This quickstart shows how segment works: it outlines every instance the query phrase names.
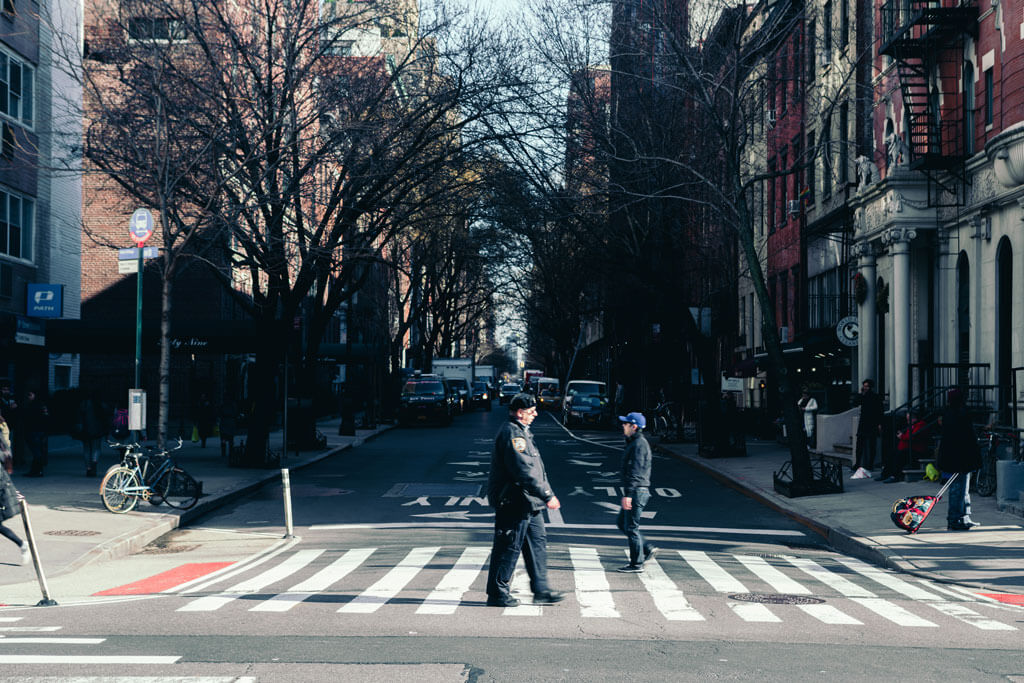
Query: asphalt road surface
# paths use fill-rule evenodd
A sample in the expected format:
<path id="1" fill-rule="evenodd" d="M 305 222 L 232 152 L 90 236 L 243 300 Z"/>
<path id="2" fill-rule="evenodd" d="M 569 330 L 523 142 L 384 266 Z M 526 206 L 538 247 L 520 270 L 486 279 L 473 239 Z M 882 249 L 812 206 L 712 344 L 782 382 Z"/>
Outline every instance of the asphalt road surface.
<path id="1" fill-rule="evenodd" d="M 282 487 L 274 485 L 161 539 L 134 557 L 94 565 L 51 581 L 51 593 L 61 597 L 58 608 L 0 609 L 0 680 L 132 680 L 179 680 L 316 681 L 329 679 L 394 681 L 653 680 L 876 680 L 906 673 L 919 680 L 1024 680 L 1024 610 L 985 599 L 964 588 L 887 572 L 829 550 L 814 533 L 672 459 L 655 457 L 652 497 L 643 529 L 661 551 L 642 575 L 615 572 L 627 560 L 625 541 L 614 525 L 620 494 L 616 475 L 623 441 L 617 432 L 570 432 L 544 413 L 532 428 L 563 509 L 548 516 L 549 564 L 552 585 L 570 594 L 560 605 L 533 606 L 522 571 L 513 582 L 525 604 L 507 609 L 486 607 L 484 591 L 493 515 L 483 499 L 492 440 L 506 413 L 496 405 L 493 411 L 461 415 L 452 426 L 400 429 L 291 475 L 295 538 L 283 538 Z"/>

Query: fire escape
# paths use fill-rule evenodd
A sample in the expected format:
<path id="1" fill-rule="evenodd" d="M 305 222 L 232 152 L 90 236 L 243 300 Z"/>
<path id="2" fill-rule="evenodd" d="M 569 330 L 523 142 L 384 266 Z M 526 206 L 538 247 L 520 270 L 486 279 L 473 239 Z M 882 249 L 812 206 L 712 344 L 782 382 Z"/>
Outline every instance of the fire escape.
<path id="1" fill-rule="evenodd" d="M 965 165 L 968 155 L 967 139 L 974 132 L 964 129 L 968 119 L 959 89 L 966 37 L 977 37 L 979 11 L 974 0 L 962 0 L 955 6 L 944 6 L 943 0 L 886 0 L 881 9 L 881 37 L 879 53 L 893 59 L 896 63 L 905 114 L 905 141 L 909 168 L 923 172 L 929 180 L 928 202 L 930 206 L 959 206 L 963 204 L 967 179 Z"/>

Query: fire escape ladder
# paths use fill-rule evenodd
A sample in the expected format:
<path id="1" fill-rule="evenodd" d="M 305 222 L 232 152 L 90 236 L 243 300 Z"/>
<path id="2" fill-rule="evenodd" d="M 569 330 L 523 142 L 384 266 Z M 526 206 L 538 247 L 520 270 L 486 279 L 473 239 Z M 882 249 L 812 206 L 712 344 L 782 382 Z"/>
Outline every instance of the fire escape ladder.
<path id="1" fill-rule="evenodd" d="M 908 168 L 921 171 L 929 178 L 929 205 L 934 206 L 956 206 L 962 204 L 967 177 L 966 170 L 967 151 L 963 95 L 959 91 L 960 66 L 966 36 L 977 36 L 978 9 L 974 0 L 962 0 L 955 6 L 943 6 L 942 0 L 888 0 L 883 4 L 879 53 L 895 60 L 906 120 L 905 141 L 909 153 Z"/>

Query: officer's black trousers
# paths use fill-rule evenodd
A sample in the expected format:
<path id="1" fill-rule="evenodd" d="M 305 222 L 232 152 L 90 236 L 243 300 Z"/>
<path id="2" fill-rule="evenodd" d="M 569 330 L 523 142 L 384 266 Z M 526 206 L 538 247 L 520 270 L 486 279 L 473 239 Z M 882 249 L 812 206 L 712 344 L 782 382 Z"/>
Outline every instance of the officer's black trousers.
<path id="1" fill-rule="evenodd" d="M 486 589 L 489 600 L 500 600 L 509 597 L 510 585 L 516 564 L 521 553 L 529 576 L 531 589 L 534 594 L 548 591 L 546 534 L 542 512 L 524 513 L 514 508 L 505 507 L 496 509 L 495 530 Z"/>

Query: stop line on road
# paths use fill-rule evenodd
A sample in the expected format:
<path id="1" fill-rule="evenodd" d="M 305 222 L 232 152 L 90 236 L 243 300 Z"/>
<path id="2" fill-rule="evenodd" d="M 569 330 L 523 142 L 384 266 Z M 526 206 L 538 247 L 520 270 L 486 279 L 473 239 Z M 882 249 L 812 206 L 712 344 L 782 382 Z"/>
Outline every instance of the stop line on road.
<path id="1" fill-rule="evenodd" d="M 725 613 L 749 624 L 778 624 L 798 611 L 829 626 L 865 626 L 874 617 L 906 628 L 937 628 L 944 617 L 984 631 L 1012 631 L 1018 628 L 976 611 L 993 606 L 981 599 L 957 598 L 953 591 L 937 589 L 924 582 L 911 583 L 892 573 L 850 558 L 837 558 L 838 568 L 830 569 L 814 559 L 786 556 L 764 557 L 746 554 L 712 554 L 691 550 L 664 551 L 655 559 L 649 560 L 644 573 L 623 575 L 605 568 L 625 561 L 621 549 L 610 555 L 595 547 L 569 545 L 567 570 L 551 569 L 552 576 L 567 571 L 569 580 L 556 580 L 557 585 L 572 585 L 579 618 L 619 618 L 622 595 L 640 594 L 666 621 L 701 622 Z M 213 594 L 194 597 L 177 609 L 182 612 L 209 612 L 226 608 L 244 595 L 247 603 L 291 578 L 299 579 L 247 609 L 256 612 L 287 612 L 323 592 L 351 595 L 336 611 L 347 615 L 372 614 L 390 603 L 416 604 L 416 615 L 453 615 L 461 608 L 481 605 L 482 585 L 490 549 L 482 546 L 452 547 L 428 546 L 413 548 L 395 562 L 375 547 L 349 549 L 305 578 L 301 577 L 326 549 L 295 550 L 267 569 L 256 568 L 276 556 L 268 555 L 245 568 L 252 575 Z M 525 604 L 504 610 L 501 616 L 539 616 L 545 612 L 543 606 L 529 604 L 529 581 L 520 565 L 511 584 Z M 202 585 L 203 591 L 242 573 L 227 573 Z M 436 584 L 423 595 L 423 581 L 437 576 Z M 728 609 L 724 613 L 713 605 L 723 599 Z M 549 609 L 555 615 L 572 601 Z M 909 607 L 895 603 L 893 599 L 910 601 Z M 177 592 L 187 598 L 194 588 Z"/>

